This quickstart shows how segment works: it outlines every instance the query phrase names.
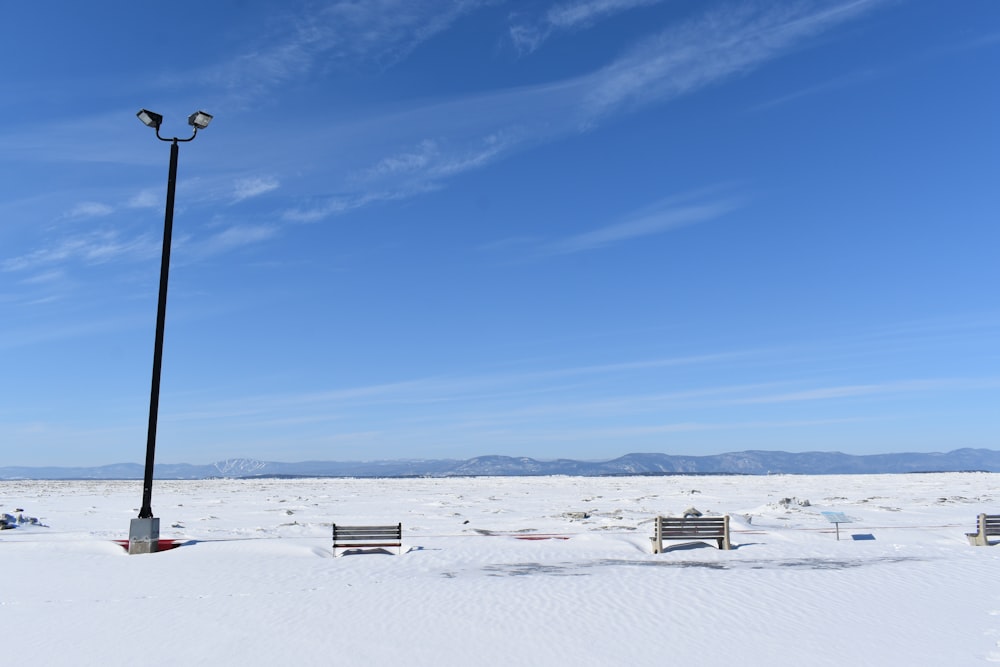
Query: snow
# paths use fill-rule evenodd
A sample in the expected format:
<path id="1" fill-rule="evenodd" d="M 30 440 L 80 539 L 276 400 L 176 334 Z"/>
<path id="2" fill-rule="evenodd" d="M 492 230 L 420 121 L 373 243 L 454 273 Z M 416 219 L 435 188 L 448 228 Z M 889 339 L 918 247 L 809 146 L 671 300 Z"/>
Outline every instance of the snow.
<path id="1" fill-rule="evenodd" d="M 186 541 L 179 549 L 131 557 L 112 540 L 125 538 L 142 496 L 141 482 L 0 481 L 0 512 L 37 519 L 0 532 L 0 622 L 5 628 L 4 665 L 325 665 L 329 664 L 466 665 L 898 665 L 945 666 L 1000 663 L 1000 548 L 971 547 L 966 537 L 980 512 L 1000 513 L 999 473 L 949 473 L 916 475 L 641 477 L 554 477 L 161 481 L 153 485 L 153 508 L 161 523 L 161 537 Z M 734 550 L 722 552 L 707 542 L 668 542 L 665 554 L 651 554 L 652 519 L 658 514 L 675 515 L 693 507 L 705 514 L 730 513 Z M 403 555 L 369 552 L 332 557 L 330 523 L 404 524 Z M 842 512 L 853 522 L 840 525 L 840 542 L 822 512 Z"/>

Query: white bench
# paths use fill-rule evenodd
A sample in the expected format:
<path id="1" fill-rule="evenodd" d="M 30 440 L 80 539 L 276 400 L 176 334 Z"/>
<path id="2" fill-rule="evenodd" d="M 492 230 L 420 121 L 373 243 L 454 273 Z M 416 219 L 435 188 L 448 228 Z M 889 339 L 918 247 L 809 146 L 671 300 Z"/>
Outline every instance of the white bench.
<path id="1" fill-rule="evenodd" d="M 654 530 L 654 536 L 650 538 L 652 542 L 653 553 L 663 553 L 663 541 L 668 540 L 712 539 L 716 541 L 719 549 L 731 550 L 729 527 L 729 515 L 722 516 L 703 516 L 669 517 L 659 516 L 655 519 Z"/>
<path id="2" fill-rule="evenodd" d="M 401 553 L 402 541 L 402 534 L 401 523 L 395 525 L 351 526 L 333 524 L 332 528 L 333 548 L 333 555 L 337 556 L 337 549 L 358 549 L 394 547 L 398 549 L 397 553 Z"/>
<path id="3" fill-rule="evenodd" d="M 991 515 L 983 513 L 978 515 L 977 524 L 977 533 L 966 533 L 971 545 L 976 546 L 991 546 L 987 536 L 991 535 L 1000 537 L 1000 515 Z"/>

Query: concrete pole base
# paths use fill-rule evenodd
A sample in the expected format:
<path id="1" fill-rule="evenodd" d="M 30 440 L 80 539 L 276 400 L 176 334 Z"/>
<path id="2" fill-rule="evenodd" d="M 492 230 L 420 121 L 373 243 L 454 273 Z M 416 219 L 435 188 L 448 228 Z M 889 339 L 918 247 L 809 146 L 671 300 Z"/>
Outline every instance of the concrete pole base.
<path id="1" fill-rule="evenodd" d="M 159 518 L 139 518 L 131 520 L 130 526 L 128 554 L 139 554 L 154 553 L 158 551 L 159 541 Z"/>

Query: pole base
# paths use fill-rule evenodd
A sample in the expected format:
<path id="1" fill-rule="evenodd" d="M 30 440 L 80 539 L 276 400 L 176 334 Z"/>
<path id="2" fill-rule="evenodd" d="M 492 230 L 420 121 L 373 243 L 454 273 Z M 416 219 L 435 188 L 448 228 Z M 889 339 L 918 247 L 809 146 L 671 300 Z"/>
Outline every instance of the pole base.
<path id="1" fill-rule="evenodd" d="M 138 518 L 131 520 L 130 527 L 128 549 L 128 554 L 141 554 L 154 553 L 158 551 L 159 543 L 159 518 Z"/>

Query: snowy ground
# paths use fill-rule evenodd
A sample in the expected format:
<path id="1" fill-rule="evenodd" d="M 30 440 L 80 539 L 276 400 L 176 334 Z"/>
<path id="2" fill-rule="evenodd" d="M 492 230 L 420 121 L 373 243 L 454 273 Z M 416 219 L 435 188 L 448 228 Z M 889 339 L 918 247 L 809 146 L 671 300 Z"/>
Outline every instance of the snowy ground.
<path id="1" fill-rule="evenodd" d="M 140 482 L 0 481 L 0 512 L 37 518 L 41 524 L 0 531 L 0 619 L 6 635 L 0 654 L 4 665 L 575 665 L 897 665 L 946 666 L 1000 663 L 1000 547 L 971 547 L 966 538 L 979 512 L 1000 513 L 1000 475 L 971 473 L 867 476 L 398 479 L 156 482 L 152 494 L 163 537 L 190 540 L 178 549 L 131 557 L 111 540 L 125 538 L 142 494 Z M 688 508 L 732 515 L 734 550 L 720 551 L 706 543 L 675 543 L 664 555 L 650 553 L 651 520 L 658 514 L 676 515 Z M 329 535 L 332 524 L 404 523 L 404 554 L 364 553 L 332 558 Z M 842 512 L 851 518 L 838 539 L 822 511 Z"/>

